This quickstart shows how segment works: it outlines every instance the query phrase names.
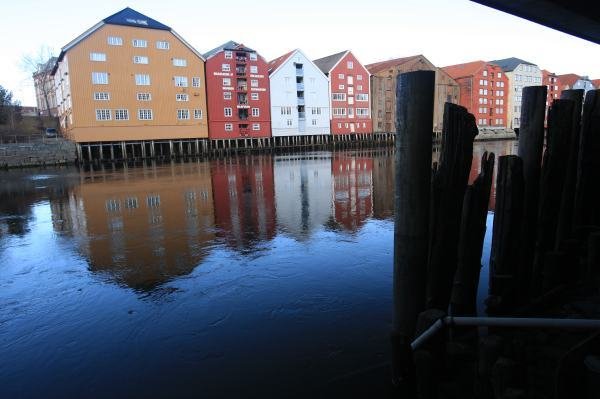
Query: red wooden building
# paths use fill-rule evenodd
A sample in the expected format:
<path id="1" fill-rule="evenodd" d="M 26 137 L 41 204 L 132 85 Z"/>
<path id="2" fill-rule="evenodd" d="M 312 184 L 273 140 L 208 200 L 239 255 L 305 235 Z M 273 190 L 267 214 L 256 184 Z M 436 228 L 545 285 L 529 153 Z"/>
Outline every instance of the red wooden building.
<path id="1" fill-rule="evenodd" d="M 206 81 L 209 130 L 209 139 L 267 138 L 271 136 L 270 100 L 268 68 L 266 60 L 255 51 L 233 41 L 229 41 L 205 54 Z"/>
<path id="2" fill-rule="evenodd" d="M 441 68 L 447 73 L 459 84 L 460 90 L 460 105 L 464 106 L 469 112 L 473 114 L 479 127 L 487 127 L 506 128 L 507 124 L 507 118 L 509 91 L 509 82 L 507 77 L 501 68 L 494 64 L 483 61 L 475 61 L 467 63 L 449 66 Z"/>
<path id="3" fill-rule="evenodd" d="M 371 113 L 370 84 L 370 75 L 368 71 L 349 50 L 315 60 L 313 61 L 329 79 L 331 111 L 331 131 L 333 135 L 346 134 L 364 134 L 373 132 Z"/>
<path id="4" fill-rule="evenodd" d="M 373 186 L 372 181 L 373 163 L 373 159 L 369 157 L 335 155 L 332 160 L 332 173 L 334 181 L 334 193 L 333 197 L 334 213 L 335 220 L 342 226 L 348 230 L 354 232 L 360 229 L 364 224 L 373 214 Z"/>

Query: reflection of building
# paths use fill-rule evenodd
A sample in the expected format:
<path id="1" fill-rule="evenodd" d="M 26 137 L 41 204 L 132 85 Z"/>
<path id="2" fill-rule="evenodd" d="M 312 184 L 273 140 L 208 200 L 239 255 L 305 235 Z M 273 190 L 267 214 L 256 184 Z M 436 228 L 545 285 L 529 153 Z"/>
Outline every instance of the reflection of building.
<path id="1" fill-rule="evenodd" d="M 395 173 L 394 166 L 395 162 L 393 153 L 386 152 L 382 154 L 373 155 L 373 171 L 372 175 L 373 185 L 373 216 L 377 219 L 387 219 L 392 217 L 394 213 L 395 199 L 394 200 L 395 190 Z"/>
<path id="2" fill-rule="evenodd" d="M 105 272 L 118 281 L 134 288 L 152 288 L 176 276 L 188 274 L 197 266 L 205 255 L 205 248 L 214 237 L 212 227 L 214 223 L 212 190 L 209 166 L 205 164 L 188 163 L 150 169 L 133 169 L 125 172 L 125 179 L 116 178 L 85 183 L 77 187 L 71 195 L 70 209 L 82 214 L 71 219 L 83 224 L 74 228 L 79 231 L 82 250 L 88 258 L 91 270 L 95 272 Z"/>
<path id="3" fill-rule="evenodd" d="M 286 156 L 275 156 L 274 161 L 274 171 L 276 214 L 278 226 L 286 232 L 298 239 L 308 238 L 310 233 L 327 223 L 331 217 L 332 207 L 331 189 L 332 185 L 331 166 L 331 157 L 329 153 L 322 152 L 311 154 L 301 154 Z"/>
<path id="4" fill-rule="evenodd" d="M 371 74 L 372 115 L 375 132 L 396 132 L 396 82 L 399 74 L 413 71 L 426 70 L 435 71 L 435 79 L 434 118 L 433 125 L 434 131 L 442 131 L 444 106 L 445 102 L 459 103 L 460 90 L 457 82 L 441 69 L 436 67 L 423 55 L 409 56 L 375 63 L 365 66 Z"/>
<path id="5" fill-rule="evenodd" d="M 366 220 L 373 214 L 372 195 L 372 178 L 373 162 L 372 158 L 363 157 L 352 155 L 342 155 L 336 154 L 332 161 L 332 172 L 334 180 L 333 189 L 334 213 L 334 217 L 337 222 L 349 230 L 354 231 L 361 227 Z"/>
<path id="6" fill-rule="evenodd" d="M 215 214 L 215 224 L 218 230 L 218 235 L 225 238 L 226 242 L 231 246 L 238 249 L 250 249 L 255 243 L 273 238 L 275 233 L 274 186 L 272 156 L 256 156 L 243 156 L 216 160 L 211 163 L 211 170 L 214 196 Z"/>

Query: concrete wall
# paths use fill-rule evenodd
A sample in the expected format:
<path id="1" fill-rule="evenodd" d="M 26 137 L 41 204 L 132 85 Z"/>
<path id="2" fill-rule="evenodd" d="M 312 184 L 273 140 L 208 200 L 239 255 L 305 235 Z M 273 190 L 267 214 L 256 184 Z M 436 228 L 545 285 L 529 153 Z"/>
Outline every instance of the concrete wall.
<path id="1" fill-rule="evenodd" d="M 49 139 L 34 143 L 0 144 L 0 167 L 9 167 L 36 166 L 62 164 L 75 162 L 76 158 L 76 148 L 74 143 L 63 139 L 58 138 L 56 139 Z"/>

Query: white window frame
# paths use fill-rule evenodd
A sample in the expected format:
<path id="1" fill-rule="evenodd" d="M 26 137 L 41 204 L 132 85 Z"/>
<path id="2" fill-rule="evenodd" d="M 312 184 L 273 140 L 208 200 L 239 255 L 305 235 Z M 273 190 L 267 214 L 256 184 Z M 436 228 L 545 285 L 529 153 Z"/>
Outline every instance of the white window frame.
<path id="1" fill-rule="evenodd" d="M 187 60 L 183 58 L 173 58 L 172 61 L 172 65 L 176 67 L 187 67 Z"/>
<path id="2" fill-rule="evenodd" d="M 258 87 L 259 84 L 257 79 L 251 79 L 250 82 L 250 87 L 256 87 L 254 88 Z"/>
<path id="3" fill-rule="evenodd" d="M 224 126 L 225 131 L 228 132 L 232 132 L 233 130 L 233 124 L 231 123 L 226 123 Z"/>
<path id="4" fill-rule="evenodd" d="M 90 52 L 90 61 L 99 62 L 106 62 L 106 53 L 96 52 Z"/>
<path id="5" fill-rule="evenodd" d="M 123 41 L 122 37 L 114 36 L 109 36 L 107 39 L 107 44 L 113 46 L 121 46 L 123 45 Z"/>
<path id="6" fill-rule="evenodd" d="M 109 84 L 109 77 L 107 72 L 92 72 L 92 84 L 96 84 L 105 85 Z"/>
<path id="7" fill-rule="evenodd" d="M 187 76 L 174 76 L 174 79 L 173 77 L 175 87 L 188 87 L 188 80 Z"/>
<path id="8" fill-rule="evenodd" d="M 252 108 L 251 112 L 251 116 L 254 117 L 258 117 L 260 116 L 260 112 L 259 108 Z"/>
<path id="9" fill-rule="evenodd" d="M 231 79 L 229 78 L 223 78 L 222 81 L 222 85 L 225 86 L 230 87 L 231 85 Z"/>
<path id="10" fill-rule="evenodd" d="M 230 72 L 231 70 L 231 65 L 227 63 L 223 63 L 221 66 L 221 71 L 224 72 Z"/>
<path id="11" fill-rule="evenodd" d="M 258 66 L 255 65 L 251 65 L 250 68 L 250 73 L 255 74 L 259 73 L 258 72 Z"/>
<path id="12" fill-rule="evenodd" d="M 181 102 L 185 102 L 189 101 L 189 95 L 186 93 L 176 93 L 176 101 Z"/>
<path id="13" fill-rule="evenodd" d="M 94 100 L 97 101 L 109 101 L 110 99 L 110 94 L 107 92 L 94 92 Z"/>
<path id="14" fill-rule="evenodd" d="M 232 100 L 232 92 L 230 91 L 224 91 L 223 94 L 223 99 L 226 100 Z"/>
<path id="15" fill-rule="evenodd" d="M 194 119 L 199 120 L 197 119 L 202 119 L 203 115 L 202 109 L 195 109 L 193 110 L 194 114 Z"/>
<path id="16" fill-rule="evenodd" d="M 150 74 L 135 74 L 135 84 L 138 86 L 150 86 L 151 84 Z"/>
<path id="17" fill-rule="evenodd" d="M 227 117 L 232 117 L 233 115 L 232 108 L 230 107 L 224 107 L 224 116 Z"/>
<path id="18" fill-rule="evenodd" d="M 136 48 L 147 48 L 147 40 L 143 39 L 132 39 L 132 46 Z"/>
<path id="19" fill-rule="evenodd" d="M 231 51 L 225 51 L 224 54 L 224 58 L 227 59 L 233 59 L 233 52 Z"/>
<path id="20" fill-rule="evenodd" d="M 259 100 L 259 93 L 254 92 L 252 93 L 251 94 L 251 100 Z"/>
<path id="21" fill-rule="evenodd" d="M 138 92 L 136 97 L 138 101 L 151 101 L 151 93 L 148 93 Z"/>
<path id="22" fill-rule="evenodd" d="M 115 116 L 115 120 L 123 120 L 128 121 L 129 119 L 129 114 L 128 109 L 115 109 L 114 112 Z"/>
<path id="23" fill-rule="evenodd" d="M 136 64 L 148 64 L 149 62 L 149 57 L 147 56 L 133 56 L 133 63 Z"/>
<path id="24" fill-rule="evenodd" d="M 255 131 L 259 131 L 260 129 L 260 123 L 255 123 L 253 124 L 252 125 L 252 130 Z"/>
<path id="25" fill-rule="evenodd" d="M 152 109 L 138 109 L 138 120 L 153 120 L 153 113 Z"/>
<path id="26" fill-rule="evenodd" d="M 190 118 L 190 116 L 189 109 L 177 109 L 177 119 L 180 120 L 189 120 Z"/>
<path id="27" fill-rule="evenodd" d="M 199 77 L 192 77 L 192 87 L 197 88 L 199 88 L 201 85 L 201 78 Z"/>
<path id="28" fill-rule="evenodd" d="M 112 111 L 109 109 L 97 109 L 95 110 L 96 114 L 96 120 L 99 121 L 107 121 L 112 120 Z"/>
<path id="29" fill-rule="evenodd" d="M 156 49 L 163 50 L 169 50 L 170 48 L 170 43 L 167 41 L 156 41 Z"/>
<path id="30" fill-rule="evenodd" d="M 255 53 L 249 53 L 249 57 L 250 61 L 257 61 L 257 54 Z"/>
<path id="31" fill-rule="evenodd" d="M 347 61 L 347 69 L 353 69 L 353 61 Z"/>

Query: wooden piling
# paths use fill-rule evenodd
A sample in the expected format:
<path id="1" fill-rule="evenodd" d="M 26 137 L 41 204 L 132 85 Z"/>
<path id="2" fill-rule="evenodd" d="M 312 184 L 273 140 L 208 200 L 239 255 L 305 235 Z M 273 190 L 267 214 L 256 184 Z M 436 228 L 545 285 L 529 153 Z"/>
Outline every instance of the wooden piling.
<path id="1" fill-rule="evenodd" d="M 394 269 L 394 306 L 393 329 L 407 344 L 413 338 L 418 314 L 424 310 L 425 301 L 426 269 L 428 248 L 430 187 L 432 140 L 431 136 L 433 116 L 433 104 L 435 81 L 435 73 L 431 71 L 416 71 L 399 75 L 396 88 L 397 98 L 403 100 L 397 102 L 397 125 L 395 191 Z"/>
<path id="2" fill-rule="evenodd" d="M 573 109 L 575 105 L 573 101 L 560 99 L 553 102 L 548 112 L 547 146 L 544 152 L 540 183 L 540 190 L 539 209 L 537 223 L 535 249 L 531 281 L 531 294 L 536 297 L 542 294 L 542 278 L 543 264 L 546 253 L 555 247 L 557 223 L 557 216 L 560 210 L 560 206 L 569 156 L 570 142 L 572 127 Z"/>
<path id="3" fill-rule="evenodd" d="M 481 263 L 488 211 L 495 159 L 494 153 L 489 154 L 485 152 L 482 156 L 481 163 L 481 171 L 473 184 L 467 187 L 463 204 L 462 216 L 458 249 L 457 270 L 455 275 L 451 301 L 452 314 L 460 316 L 476 316 L 476 308 L 477 291 L 480 275 Z"/>
<path id="4" fill-rule="evenodd" d="M 446 102 L 444 112 L 444 122 L 441 157 L 438 167 L 433 175 L 431 196 L 430 233 L 429 254 L 427 286 L 427 309 L 433 308 L 446 311 L 449 305 L 454 276 L 456 270 L 457 250 L 460 232 L 461 214 L 463 207 L 463 202 L 473 156 L 473 141 L 478 132 L 475 119 L 464 107 Z"/>
<path id="5" fill-rule="evenodd" d="M 544 138 L 544 124 L 547 95 L 547 86 L 530 86 L 523 88 L 521 119 L 518 143 L 518 156 L 522 159 L 524 188 L 523 195 L 523 208 L 520 237 L 521 244 L 518 268 L 517 285 L 518 296 L 522 298 L 528 298 L 531 285 L 531 275 L 536 239 L 535 235 L 537 223 L 540 179 Z"/>

